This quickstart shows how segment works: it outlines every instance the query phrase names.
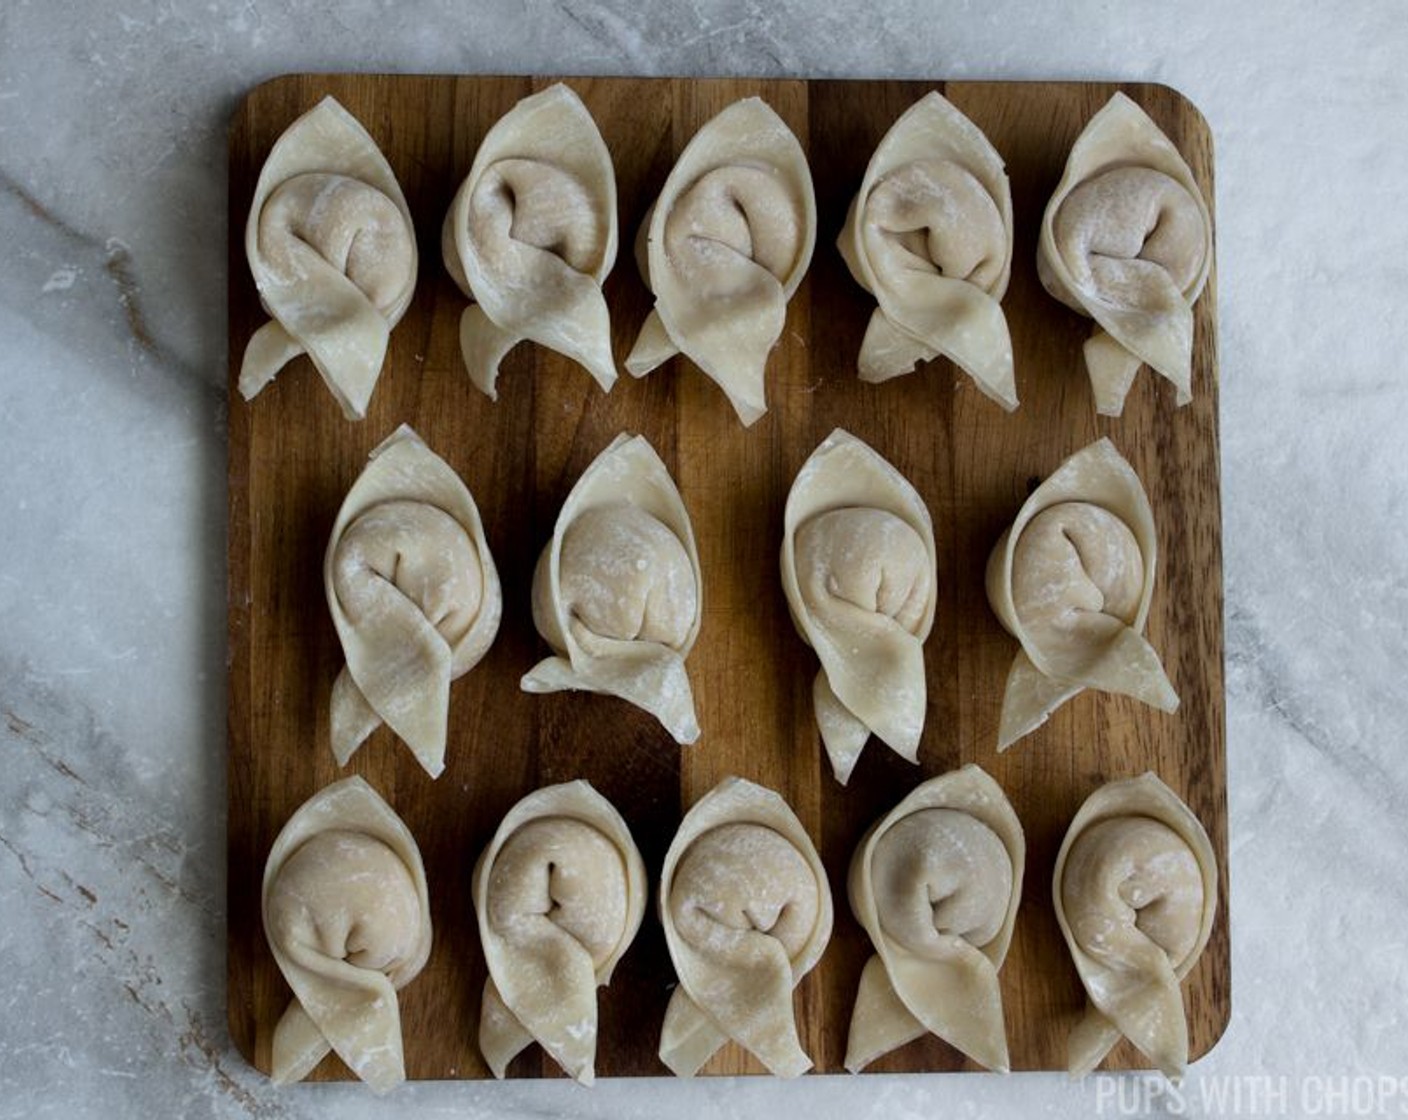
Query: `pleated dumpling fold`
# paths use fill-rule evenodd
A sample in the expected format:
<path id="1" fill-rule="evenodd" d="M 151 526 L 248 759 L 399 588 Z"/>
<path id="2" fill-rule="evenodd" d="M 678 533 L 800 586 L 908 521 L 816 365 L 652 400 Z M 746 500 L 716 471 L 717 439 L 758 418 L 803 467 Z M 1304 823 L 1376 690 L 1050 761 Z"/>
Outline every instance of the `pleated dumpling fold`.
<path id="1" fill-rule="evenodd" d="M 816 651 L 821 663 L 813 688 L 814 708 L 821 736 L 838 782 L 846 783 L 872 732 L 906 760 L 915 763 L 926 714 L 927 693 L 923 647 L 933 625 L 937 599 L 936 550 L 930 513 L 914 487 L 887 461 L 862 440 L 838 428 L 821 443 L 799 470 L 786 500 L 781 561 L 783 587 L 797 631 Z"/>
<path id="2" fill-rule="evenodd" d="M 1190 168 L 1173 144 L 1133 100 L 1117 92 L 1087 125 L 1074 144 L 1063 175 L 1045 211 L 1039 239 L 1038 268 L 1043 284 L 1055 298 L 1096 321 L 1098 328 L 1083 348 L 1098 413 L 1117 417 L 1140 365 L 1146 363 L 1174 385 L 1179 406 L 1191 401 L 1193 306 L 1206 284 L 1213 258 L 1213 236 L 1210 212 Z"/>
<path id="3" fill-rule="evenodd" d="M 363 126 L 332 97 L 327 97 L 297 120 L 278 139 L 261 169 L 245 230 L 246 255 L 263 306 L 272 318 L 251 337 L 244 354 L 237 388 L 246 400 L 253 398 L 295 357 L 306 352 L 348 419 L 362 420 L 384 363 L 390 332 L 408 308 L 415 288 L 418 256 L 411 214 L 391 167 Z"/>
<path id="4" fill-rule="evenodd" d="M 374 1091 L 384 1093 L 405 1080 L 405 1063 L 397 992 L 415 978 L 429 958 L 432 930 L 425 874 L 417 843 L 400 818 L 359 776 L 329 785 L 304 803 L 279 832 L 266 863 L 262 892 L 263 923 L 270 948 L 295 997 L 276 1026 L 272 1046 L 272 1078 L 277 1085 L 303 1080 L 331 1050 Z"/>
<path id="5" fill-rule="evenodd" d="M 970 765 L 922 783 L 869 830 L 852 858 L 848 881 L 851 908 L 877 950 L 863 970 L 851 1022 L 845 1065 L 853 1073 L 906 1042 L 933 1033 L 988 1070 L 1007 1072 L 1009 1059 L 998 973 L 1011 941 L 1025 866 L 1025 842 L 1020 822 L 999 785 L 980 768 Z"/>
<path id="6" fill-rule="evenodd" d="M 597 987 L 609 984 L 613 970 L 635 937 L 643 918 L 648 888 L 644 863 L 619 812 L 587 782 L 580 780 L 539 789 L 518 802 L 505 817 L 473 869 L 472 894 L 489 974 L 484 987 L 478 1038 L 480 1049 L 495 1076 L 501 1078 L 514 1057 L 535 1041 L 570 1075 L 586 1085 L 593 1082 L 598 1028 Z"/>
<path id="7" fill-rule="evenodd" d="M 615 262 L 618 240 L 615 172 L 610 155 L 590 113 L 571 89 L 560 83 L 522 100 L 490 129 L 452 203 L 442 228 L 442 255 L 449 272 L 471 303 L 460 316 L 460 342 L 463 361 L 474 385 L 494 400 L 501 359 L 518 343 L 528 339 L 583 365 L 605 392 L 610 390 L 617 376 L 611 349 L 609 312 L 601 287 Z"/>
<path id="8" fill-rule="evenodd" d="M 637 262 L 656 301 L 625 364 L 632 375 L 641 378 L 681 351 L 724 391 L 746 428 L 766 412 L 765 369 L 768 355 L 784 329 L 787 305 L 810 264 L 816 236 L 816 207 L 811 174 L 799 141 L 776 112 L 758 97 L 736 101 L 704 125 L 684 149 L 641 228 L 636 248 Z"/>
<path id="9" fill-rule="evenodd" d="M 702 616 L 702 585 L 697 548 L 689 515 L 666 467 L 645 437 L 621 434 L 588 466 L 566 499 L 534 572 L 532 601 L 535 626 L 554 652 L 523 676 L 520 687 L 535 694 L 580 689 L 619 697 L 654 715 L 679 744 L 693 743 L 700 733 L 685 661 L 697 637 Z"/>
<path id="10" fill-rule="evenodd" d="M 1158 553 L 1152 510 L 1138 476 L 1109 440 L 1103 438 L 1071 456 L 1032 493 L 990 554 L 986 575 L 987 597 L 1004 628 L 1022 644 L 1007 675 L 997 747 L 1002 751 L 1042 724 L 1056 708 L 1087 687 L 1130 696 L 1168 713 L 1177 709 L 1179 700 L 1157 653 L 1143 635 L 1154 587 Z"/>
<path id="11" fill-rule="evenodd" d="M 1003 161 L 983 132 L 938 92 L 930 92 L 899 117 L 875 149 L 837 243 L 853 277 L 876 301 L 858 360 L 860 379 L 877 383 L 914 370 L 917 363 L 944 356 L 962 369 L 980 390 L 1010 412 L 1018 406 L 1010 334 L 1000 303 L 1010 278 L 1013 243 L 1013 222 L 1010 186 Z"/>
<path id="12" fill-rule="evenodd" d="M 1218 870 L 1210 840 L 1195 814 L 1155 775 L 1148 771 L 1140 777 L 1108 783 L 1086 799 L 1070 826 L 1056 860 L 1053 886 L 1055 913 L 1089 1000 L 1084 1017 L 1072 1031 L 1068 1044 L 1068 1067 L 1074 1077 L 1094 1070 L 1123 1035 L 1169 1078 L 1179 1080 L 1187 1064 L 1189 1044 L 1186 1017 L 1180 987 L 1208 943 L 1216 914 Z"/>
<path id="13" fill-rule="evenodd" d="M 800 1044 L 793 1006 L 793 989 L 818 961 L 829 941 L 833 922 L 832 900 L 825 870 L 806 831 L 783 799 L 775 792 L 739 778 L 727 778 L 703 798 L 686 814 L 666 855 L 661 876 L 659 903 L 667 944 L 679 981 L 668 1005 L 660 1041 L 660 1060 L 678 1076 L 693 1076 L 729 1039 L 740 1044 L 776 1076 L 796 1077 L 813 1064 Z"/>
<path id="14" fill-rule="evenodd" d="M 323 564 L 326 599 L 347 661 L 331 689 L 331 736 L 334 755 L 342 766 L 383 721 L 407 744 L 431 778 L 444 770 L 450 685 L 480 661 L 494 640 L 503 611 L 500 583 L 473 497 L 454 470 L 426 446 L 413 430 L 403 425 L 379 446 L 346 496 L 335 521 Z"/>

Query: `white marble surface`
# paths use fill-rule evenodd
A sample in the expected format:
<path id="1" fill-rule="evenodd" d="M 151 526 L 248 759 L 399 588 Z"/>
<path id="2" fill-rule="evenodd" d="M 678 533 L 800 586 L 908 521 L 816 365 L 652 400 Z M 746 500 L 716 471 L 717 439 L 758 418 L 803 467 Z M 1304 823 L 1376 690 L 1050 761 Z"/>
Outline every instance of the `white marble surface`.
<path id="1" fill-rule="evenodd" d="M 1402 682 L 1408 613 L 1408 365 L 1408 15 L 1400 2 L 1201 3 L 937 4 L 830 5 L 822 2 L 547 0 L 242 4 L 8 0 L 0 9 L 0 781 L 0 1116 L 398 1116 L 783 1114 L 825 1117 L 971 1115 L 1010 1109 L 1059 1117 L 1171 1102 L 1138 1098 L 1143 1081 L 1070 1083 L 1055 1075 L 604 1083 L 589 1093 L 564 1083 L 410 1085 L 384 1103 L 352 1085 L 274 1091 L 229 1048 L 224 1023 L 225 123 L 242 90 L 278 72 L 307 69 L 975 77 L 1120 77 L 1170 82 L 1203 108 L 1217 139 L 1228 665 L 1234 1016 L 1228 1035 L 1185 1083 L 1187 1111 L 1233 1114 L 1235 1102 L 1202 1099 L 1209 1090 L 1280 1091 L 1267 1104 L 1285 1114 L 1408 1109 L 1408 826 L 1408 719 Z"/>

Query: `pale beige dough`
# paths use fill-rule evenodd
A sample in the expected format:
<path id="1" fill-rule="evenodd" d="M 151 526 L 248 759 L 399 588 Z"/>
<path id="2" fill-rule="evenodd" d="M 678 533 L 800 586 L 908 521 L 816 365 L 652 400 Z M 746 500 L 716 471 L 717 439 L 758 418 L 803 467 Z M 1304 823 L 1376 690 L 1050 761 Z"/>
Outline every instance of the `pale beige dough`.
<path id="1" fill-rule="evenodd" d="M 502 1078 L 514 1057 L 535 1041 L 568 1073 L 584 1084 L 593 1083 L 598 1024 L 596 989 L 609 983 L 614 968 L 634 940 L 644 914 L 647 886 L 644 864 L 625 823 L 613 806 L 585 781 L 578 781 L 541 788 L 519 802 L 507 815 L 473 869 L 472 893 L 489 973 L 483 993 L 478 1037 L 480 1049 L 495 1076 Z"/>
<path id="2" fill-rule="evenodd" d="M 592 117 L 575 92 L 561 83 L 523 99 L 490 129 L 452 203 L 442 227 L 442 256 L 449 272 L 470 303 L 460 320 L 461 354 L 473 385 L 495 400 L 500 362 L 514 346 L 525 339 L 564 355 L 585 367 L 604 392 L 610 390 L 617 376 L 611 349 L 609 313 L 601 287 L 614 265 L 618 244 L 616 184 L 612 159 Z"/>
<path id="3" fill-rule="evenodd" d="M 1147 364 L 1175 386 L 1177 405 L 1187 404 L 1192 394 L 1193 306 L 1201 294 L 1213 263 L 1212 218 L 1193 174 L 1180 153 L 1139 106 L 1119 92 L 1091 120 L 1073 145 L 1062 178 L 1045 209 L 1038 246 L 1038 271 L 1043 284 L 1055 298 L 1096 321 L 1097 328 L 1083 350 L 1098 413 L 1118 417 L 1140 364 Z"/>
<path id="4" fill-rule="evenodd" d="M 593 461 L 570 492 L 535 569 L 532 597 L 534 625 L 554 652 L 522 677 L 521 688 L 536 693 L 581 689 L 618 696 L 653 714 L 680 745 L 695 742 L 700 732 L 685 662 L 697 636 L 702 616 L 702 581 L 692 524 L 668 469 L 643 437 L 621 434 Z"/>
<path id="5" fill-rule="evenodd" d="M 252 336 L 243 356 L 238 388 L 246 400 L 254 398 L 293 357 L 306 352 L 349 420 L 362 420 L 383 366 L 390 332 L 404 314 L 414 293 L 418 257 L 411 215 L 393 172 L 367 131 L 334 99 L 328 96 L 280 135 L 261 170 L 245 230 L 245 252 L 263 305 L 272 318 Z"/>
<path id="6" fill-rule="evenodd" d="M 780 562 L 784 590 L 797 631 L 817 653 L 822 667 L 814 681 L 813 698 L 819 730 L 837 780 L 845 784 L 872 732 L 908 761 L 916 761 L 928 701 L 922 647 L 932 627 L 937 597 L 936 553 L 930 512 L 912 485 L 867 444 L 841 429 L 834 430 L 797 472 L 784 511 L 784 533 Z"/>
<path id="7" fill-rule="evenodd" d="M 1180 702 L 1156 652 L 1143 635 L 1153 593 L 1158 554 L 1152 511 L 1139 478 L 1108 439 L 1102 439 L 1071 456 L 1031 494 L 989 556 L 986 577 L 987 599 L 1006 630 L 1022 644 L 1007 677 L 997 747 L 1002 751 L 1044 723 L 1054 710 L 1087 687 L 1130 696 L 1170 713 Z"/>
<path id="8" fill-rule="evenodd" d="M 1216 913 L 1218 869 L 1211 843 L 1200 822 L 1180 799 L 1151 772 L 1137 778 L 1111 782 L 1093 793 L 1080 808 L 1059 851 L 1052 884 L 1057 918 L 1089 1000 L 1085 1016 L 1070 1035 L 1067 1061 L 1072 1075 L 1084 1076 L 1098 1065 L 1123 1035 L 1171 1080 L 1181 1079 L 1188 1057 L 1187 1023 L 1180 988 L 1208 942 Z"/>
<path id="9" fill-rule="evenodd" d="M 664 523 L 636 505 L 604 505 L 585 510 L 565 530 L 559 560 L 561 598 L 569 616 L 597 635 L 623 641 L 641 640 L 678 648 L 686 642 L 698 611 L 698 589 L 686 547 Z"/>
<path id="10" fill-rule="evenodd" d="M 625 364 L 629 373 L 643 377 L 678 353 L 683 353 L 723 390 L 745 427 L 754 423 L 766 411 L 765 370 L 768 355 L 783 331 L 787 305 L 810 264 L 816 236 L 816 212 L 812 178 L 799 142 L 779 116 L 761 98 L 747 98 L 730 105 L 702 127 L 684 149 L 641 228 L 635 251 L 640 269 L 656 301 Z"/>
<path id="11" fill-rule="evenodd" d="M 665 857 L 660 886 L 660 911 L 670 955 L 680 982 L 669 1003 L 660 1041 L 660 1058 L 677 1076 L 692 1076 L 730 1039 L 748 1049 L 776 1076 L 796 1077 L 812 1066 L 798 1038 L 791 991 L 819 959 L 832 933 L 833 909 L 826 873 L 806 832 L 786 803 L 775 792 L 738 778 L 728 778 L 698 802 L 685 817 Z"/>
<path id="12" fill-rule="evenodd" d="M 877 950 L 863 970 L 849 1032 L 845 1067 L 856 1073 L 881 1055 L 931 1032 L 983 1067 L 1006 1072 L 1009 1062 L 998 972 L 1009 947 L 1025 868 L 1025 843 L 1020 823 L 1000 787 L 980 768 L 970 765 L 922 783 L 868 831 L 852 858 L 848 882 L 852 910 Z"/>
<path id="13" fill-rule="evenodd" d="M 980 129 L 938 92 L 928 93 L 898 118 L 875 149 L 837 242 L 854 280 L 877 299 L 857 362 L 862 381 L 880 382 L 912 371 L 918 363 L 946 356 L 970 377 L 979 390 L 1009 411 L 1018 406 L 1010 332 L 1000 305 L 1010 277 L 1013 242 L 1012 194 L 1002 159 Z"/>
<path id="14" fill-rule="evenodd" d="M 424 769 L 434 778 L 444 770 L 450 683 L 470 671 L 486 654 L 497 632 L 503 607 L 500 583 L 474 499 L 457 474 L 404 425 L 373 452 L 371 460 L 346 496 L 333 527 L 324 562 L 325 595 L 347 662 L 334 684 L 331 699 L 331 736 L 334 755 L 342 766 L 383 721 L 408 745 Z"/>
<path id="15" fill-rule="evenodd" d="M 358 776 L 327 786 L 298 809 L 277 836 L 266 863 L 262 894 L 263 923 L 272 954 L 295 996 L 276 1027 L 272 1047 L 272 1078 L 277 1085 L 304 1079 L 332 1049 L 356 1075 L 381 1094 L 405 1080 L 405 1069 L 397 992 L 417 976 L 429 956 L 432 934 L 426 878 L 417 843 L 395 812 Z"/>

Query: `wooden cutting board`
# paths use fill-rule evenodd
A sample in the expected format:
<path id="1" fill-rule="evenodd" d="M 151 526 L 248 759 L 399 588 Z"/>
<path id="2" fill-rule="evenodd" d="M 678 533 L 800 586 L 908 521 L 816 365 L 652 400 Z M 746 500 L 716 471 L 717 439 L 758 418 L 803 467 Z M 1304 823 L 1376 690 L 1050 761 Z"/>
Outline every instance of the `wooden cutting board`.
<path id="1" fill-rule="evenodd" d="M 606 287 L 620 364 L 652 303 L 629 252 L 638 225 L 682 148 L 700 126 L 735 98 L 761 94 L 792 127 L 811 159 L 820 220 L 816 254 L 768 365 L 768 415 L 744 431 L 721 392 L 684 358 L 639 381 L 623 375 L 609 396 L 569 361 L 525 343 L 505 361 L 497 404 L 475 391 L 461 367 L 456 328 L 464 301 L 440 263 L 440 223 L 485 131 L 519 99 L 552 83 L 550 78 L 291 75 L 255 88 L 234 114 L 230 136 L 229 1020 L 236 1046 L 267 1071 L 272 1030 L 290 995 L 261 934 L 259 880 L 274 835 L 302 800 L 346 773 L 360 773 L 393 804 L 419 840 L 429 876 L 436 945 L 426 970 L 400 997 L 410 1078 L 485 1078 L 475 1036 L 485 971 L 468 888 L 471 866 L 509 806 L 540 785 L 585 777 L 624 813 L 654 878 L 683 811 L 724 776 L 737 773 L 782 792 L 816 841 L 830 875 L 838 913 L 831 947 L 795 995 L 802 1042 L 821 1072 L 841 1070 L 856 982 L 872 948 L 845 903 L 845 868 L 862 831 L 922 779 L 976 761 L 1005 788 L 1026 829 L 1029 857 L 1021 909 L 1002 981 L 1013 1069 L 1059 1069 L 1084 997 L 1053 915 L 1050 874 L 1065 828 L 1081 801 L 1102 782 L 1152 769 L 1187 801 L 1211 834 L 1221 871 L 1218 919 L 1206 951 L 1184 987 L 1194 1059 L 1214 1045 L 1229 1019 L 1223 638 L 1214 280 L 1197 303 L 1193 404 L 1177 410 L 1170 385 L 1143 370 L 1119 420 L 1096 417 L 1080 353 L 1091 324 L 1050 299 L 1038 283 L 1034 251 L 1041 214 L 1077 132 L 1117 88 L 1140 103 L 1180 149 L 1211 202 L 1213 149 L 1207 123 L 1176 91 L 1147 84 L 631 79 L 569 80 L 596 118 L 617 165 L 623 250 Z M 504 626 L 485 661 L 452 688 L 449 768 L 433 783 L 383 727 L 341 772 L 329 751 L 328 694 L 342 659 L 321 588 L 321 559 L 338 506 L 374 446 L 407 421 L 463 476 L 478 501 L 504 585 Z M 909 477 L 932 510 L 938 544 L 939 613 L 926 649 L 930 709 L 917 769 L 872 740 L 847 789 L 834 782 L 817 740 L 810 697 L 817 661 L 793 630 L 777 574 L 783 504 L 796 469 L 836 425 L 865 439 Z M 873 302 L 850 278 L 833 243 L 874 146 L 900 113 L 931 88 L 940 90 L 988 134 L 1011 173 L 1017 241 L 1007 309 L 1022 407 L 1008 416 L 944 361 L 878 387 L 859 383 L 853 367 Z M 337 96 L 380 144 L 403 186 L 416 222 L 422 263 L 415 301 L 397 329 L 366 421 L 348 423 L 304 357 L 248 405 L 233 390 L 244 346 L 262 318 L 241 241 L 256 176 L 277 135 L 325 94 Z M 1120 697 L 1083 693 L 1015 749 L 998 756 L 995 743 L 1004 679 L 1016 647 L 987 607 L 982 574 L 989 550 L 1028 494 L 1064 457 L 1108 434 L 1144 479 L 1159 529 L 1162 562 L 1147 631 L 1183 701 L 1172 717 Z M 688 663 L 704 735 L 681 751 L 651 718 L 619 700 L 586 694 L 526 695 L 517 681 L 546 652 L 530 621 L 530 575 L 568 489 L 619 431 L 644 433 L 669 465 L 694 521 L 705 581 L 703 630 Z M 658 1032 L 674 977 L 652 900 L 644 927 L 601 999 L 600 1076 L 659 1075 Z M 876 1061 L 874 1071 L 962 1070 L 971 1064 L 932 1036 Z M 710 1074 L 761 1072 L 759 1064 L 730 1044 L 703 1071 Z M 533 1046 L 510 1067 L 512 1076 L 559 1076 L 556 1066 Z M 1119 1045 L 1110 1067 L 1145 1065 L 1129 1044 Z M 349 1076 L 334 1057 L 315 1076 Z"/>

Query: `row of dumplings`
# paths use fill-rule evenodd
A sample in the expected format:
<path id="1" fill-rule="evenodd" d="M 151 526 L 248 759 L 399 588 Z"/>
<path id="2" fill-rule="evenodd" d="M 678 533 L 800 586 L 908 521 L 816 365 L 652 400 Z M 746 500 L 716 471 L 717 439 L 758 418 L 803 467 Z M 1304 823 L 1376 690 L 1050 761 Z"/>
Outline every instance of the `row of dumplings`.
<path id="1" fill-rule="evenodd" d="M 325 557 L 326 597 L 347 662 L 331 689 L 331 749 L 342 766 L 382 722 L 404 741 L 432 778 L 444 771 L 450 684 L 484 658 L 503 614 L 501 587 L 474 499 L 458 475 L 405 425 L 380 446 L 341 504 Z M 927 706 L 923 646 L 933 624 L 937 601 L 936 549 L 931 514 L 910 481 L 865 442 L 838 428 L 806 459 L 793 482 L 784 510 L 780 578 L 796 629 L 821 662 L 813 689 L 815 718 L 837 780 L 845 784 L 872 733 L 909 762 L 917 762 Z M 667 467 L 643 437 L 620 435 L 594 460 L 570 491 L 533 574 L 531 615 L 552 652 L 522 677 L 521 688 L 534 694 L 580 689 L 619 697 L 652 714 L 680 745 L 701 736 L 686 661 L 701 627 L 703 583 L 691 519 Z M 1149 502 L 1135 472 L 1106 439 L 1073 455 L 1029 497 L 992 551 L 987 573 L 988 600 L 1002 625 L 1021 642 L 1005 687 L 998 746 L 1002 750 L 1044 722 L 1054 709 L 1086 687 L 1129 695 L 1165 711 L 1175 711 L 1179 699 L 1143 631 L 1153 590 L 1158 547 Z"/>
<path id="2" fill-rule="evenodd" d="M 766 412 L 765 364 L 784 327 L 786 306 L 810 265 L 818 227 L 811 174 L 799 141 L 764 100 L 736 101 L 703 126 L 687 145 L 639 229 L 635 258 L 656 301 L 624 366 L 640 378 L 682 352 L 722 389 L 746 427 Z M 444 265 L 470 303 L 460 320 L 460 349 L 472 383 L 493 399 L 501 360 L 520 341 L 530 340 L 579 362 L 606 392 L 617 379 L 603 285 L 619 248 L 613 161 L 593 119 L 575 93 L 559 84 L 523 100 L 488 131 L 443 223 Z M 877 300 L 857 361 L 861 380 L 881 383 L 941 355 L 966 372 L 980 390 L 1009 411 L 1018 407 L 1011 340 L 1002 307 L 1014 253 L 1012 200 L 1003 160 L 979 128 L 936 91 L 905 111 L 878 145 L 837 240 L 853 278 Z M 284 131 L 261 170 L 246 228 L 246 253 L 269 322 L 253 335 L 244 354 L 238 389 L 251 399 L 294 357 L 306 352 L 350 420 L 363 418 L 383 364 L 390 332 L 410 305 L 417 276 L 416 238 L 409 209 L 390 166 L 360 123 L 330 96 Z M 1192 311 L 1213 261 L 1211 216 L 1191 171 L 1173 144 L 1132 100 L 1117 93 L 1080 134 L 1041 223 L 1038 275 L 1051 295 L 1097 323 L 1084 353 L 1099 413 L 1117 416 L 1140 364 L 1146 363 L 1174 384 L 1179 405 L 1191 399 Z"/>
<path id="3" fill-rule="evenodd" d="M 1013 935 L 1025 867 L 1024 830 L 1001 788 L 980 768 L 970 765 L 924 782 L 870 828 L 853 852 L 847 886 L 852 911 L 874 945 L 854 999 L 845 1064 L 852 1073 L 912 1040 L 932 1033 L 989 1070 L 1010 1068 L 998 973 Z M 660 1029 L 659 1058 L 676 1076 L 692 1076 L 729 1040 L 739 1043 L 775 1075 L 794 1078 L 812 1067 L 796 1028 L 792 991 L 820 959 L 832 934 L 833 904 L 827 874 L 803 825 L 779 794 L 740 778 L 728 778 L 695 804 L 682 820 L 661 868 L 657 906 L 677 980 Z M 295 812 L 272 845 L 263 882 L 263 919 L 272 954 L 294 994 L 274 1033 L 272 1077 L 281 1084 L 305 1078 L 331 1050 L 377 1092 L 386 1092 L 405 1078 L 398 991 L 414 979 L 429 958 L 432 937 L 427 882 L 417 843 L 397 814 L 359 777 L 324 788 Z M 482 995 L 477 1046 L 496 1078 L 533 1042 L 579 1082 L 592 1083 L 598 1032 L 597 997 L 640 929 L 648 897 L 646 868 L 620 813 L 585 780 L 537 789 L 511 809 L 474 865 L 470 888 L 488 973 Z M 1195 815 L 1153 773 L 1104 785 L 1087 799 L 1071 823 L 1056 861 L 1053 888 L 1056 917 L 1089 1001 L 1068 1042 L 1068 1068 L 1078 1076 L 1091 1071 L 1126 1036 L 1167 1077 L 1181 1077 L 1189 1049 L 1180 985 L 1207 945 L 1216 911 L 1217 867 L 1209 839 Z"/>

